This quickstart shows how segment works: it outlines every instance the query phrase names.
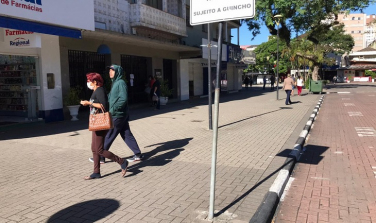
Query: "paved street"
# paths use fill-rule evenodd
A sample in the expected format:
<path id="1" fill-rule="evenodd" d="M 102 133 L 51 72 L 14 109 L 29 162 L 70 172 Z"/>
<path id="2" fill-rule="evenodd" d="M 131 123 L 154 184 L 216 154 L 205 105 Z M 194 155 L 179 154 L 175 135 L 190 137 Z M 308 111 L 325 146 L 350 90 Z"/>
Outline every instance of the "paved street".
<path id="1" fill-rule="evenodd" d="M 328 92 L 339 92 L 326 95 L 322 106 L 308 140 L 305 152 L 296 166 L 290 179 L 291 185 L 277 211 L 275 222 L 280 223 L 295 222 L 299 223 L 308 222 L 346 222 L 351 223 L 360 222 L 365 223 L 376 222 L 376 142 L 376 118 L 374 112 L 376 108 L 376 85 L 369 83 L 352 84 L 340 84 L 332 87 Z"/>
<path id="2" fill-rule="evenodd" d="M 131 109 L 131 129 L 147 159 L 143 162 L 131 164 L 125 178 L 121 178 L 119 164 L 109 162 L 101 166 L 102 179 L 86 181 L 82 178 L 92 173 L 93 164 L 89 162 L 91 134 L 87 129 L 87 115 L 79 114 L 80 121 L 74 122 L 68 121 L 50 124 L 36 123 L 0 128 L 0 148 L 2 152 L 0 186 L 0 222 L 138 222 L 205 222 L 209 205 L 209 198 L 212 139 L 212 132 L 208 130 L 207 112 L 207 99 L 195 99 L 189 102 L 170 103 L 159 111 L 153 111 L 151 107 Z M 275 101 L 275 92 L 262 91 L 258 86 L 244 91 L 223 96 L 220 105 L 220 122 L 218 150 L 216 200 L 215 208 L 217 212 L 215 222 L 248 222 L 259 205 L 286 159 L 284 155 L 293 145 L 317 102 L 320 95 L 293 96 L 291 100 L 300 102 L 289 106 L 284 106 L 284 100 Z M 131 152 L 118 136 L 110 151 L 123 157 L 132 156 Z M 341 95 L 328 95 L 319 116 L 320 123 L 331 121 L 322 117 L 331 100 L 340 100 Z M 351 104 L 360 101 L 367 102 L 370 94 L 366 93 L 358 99 L 356 95 L 351 95 Z M 352 140 L 352 134 L 340 133 L 342 142 L 361 143 Z M 340 107 L 341 100 L 337 107 L 343 112 L 334 121 L 346 116 L 348 108 Z M 370 117 L 371 109 L 364 107 L 361 111 L 365 117 Z M 373 171 L 369 165 L 364 175 L 372 175 Z M 351 148 L 348 146 L 346 150 L 338 149 L 345 153 L 340 156 L 345 157 Z M 358 126 L 368 127 L 373 125 L 367 121 Z M 324 134 L 316 125 L 314 129 L 319 134 Z M 281 89 L 279 97 L 284 98 L 285 94 Z M 358 139 L 371 140 L 371 136 Z M 359 120 L 364 117 L 350 117 Z M 367 146 L 363 150 L 372 151 Z M 348 131 L 355 131 L 353 127 Z"/>

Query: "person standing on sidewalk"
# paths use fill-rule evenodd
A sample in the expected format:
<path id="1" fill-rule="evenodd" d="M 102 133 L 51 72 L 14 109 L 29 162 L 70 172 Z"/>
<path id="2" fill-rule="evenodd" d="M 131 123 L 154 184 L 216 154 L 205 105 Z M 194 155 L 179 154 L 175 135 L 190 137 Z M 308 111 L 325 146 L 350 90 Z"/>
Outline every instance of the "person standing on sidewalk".
<path id="1" fill-rule="evenodd" d="M 156 105 L 155 111 L 156 110 L 160 110 L 160 91 L 161 85 L 157 77 L 154 77 L 155 81 L 152 88 L 153 94 L 154 96 L 155 94 L 158 98 Z"/>
<path id="2" fill-rule="evenodd" d="M 271 90 L 274 90 L 275 78 L 275 77 L 273 74 L 270 78 L 271 84 Z"/>
<path id="3" fill-rule="evenodd" d="M 298 96 L 300 96 L 302 91 L 303 85 L 303 80 L 300 75 L 299 77 L 298 75 L 298 79 L 296 80 L 296 84 L 298 91 Z"/>
<path id="4" fill-rule="evenodd" d="M 286 99 L 285 103 L 286 105 L 291 104 L 292 104 L 290 97 L 291 93 L 291 91 L 292 91 L 294 84 L 295 86 L 294 81 L 291 77 L 291 74 L 288 74 L 286 79 L 284 79 L 283 88 L 285 90 L 287 97 L 286 95 Z"/>
<path id="5" fill-rule="evenodd" d="M 263 90 L 265 90 L 266 82 L 266 76 L 264 74 L 263 79 Z"/>
<path id="6" fill-rule="evenodd" d="M 121 167 L 122 171 L 121 173 L 124 178 L 128 165 L 128 161 L 119 157 L 112 153 L 104 149 L 104 141 L 108 130 L 102 130 L 100 131 L 92 131 L 92 140 L 91 149 L 93 154 L 94 170 L 91 175 L 84 178 L 86 180 L 101 178 L 100 169 L 100 156 L 110 159 L 118 163 Z M 81 105 L 86 106 L 90 106 L 90 114 L 94 114 L 97 112 L 102 113 L 102 109 L 103 107 L 107 112 L 108 108 L 108 100 L 107 96 L 103 87 L 103 78 L 97 73 L 90 73 L 86 75 L 87 77 L 87 85 L 89 89 L 94 90 L 89 101 L 85 100 L 81 101 Z"/>
<path id="7" fill-rule="evenodd" d="M 152 102 L 151 107 L 152 105 L 152 107 L 156 105 L 156 103 L 157 102 L 153 101 L 153 97 L 154 93 L 153 86 L 156 80 L 151 74 L 149 77 L 150 90 L 149 95 L 150 99 Z"/>
<path id="8" fill-rule="evenodd" d="M 138 145 L 136 140 L 131 131 L 129 124 L 128 96 L 127 91 L 127 86 L 123 79 L 123 67 L 116 65 L 112 65 L 108 68 L 110 68 L 109 73 L 112 83 L 111 91 L 108 95 L 109 105 L 109 111 L 113 118 L 113 122 L 114 128 L 109 130 L 105 138 L 104 146 L 104 150 L 108 151 L 116 138 L 120 133 L 120 135 L 128 147 L 134 152 L 134 156 L 126 161 L 130 162 L 141 161 L 143 156 Z M 103 156 L 101 162 L 101 163 L 105 163 Z M 89 160 L 93 161 L 91 157 Z"/>

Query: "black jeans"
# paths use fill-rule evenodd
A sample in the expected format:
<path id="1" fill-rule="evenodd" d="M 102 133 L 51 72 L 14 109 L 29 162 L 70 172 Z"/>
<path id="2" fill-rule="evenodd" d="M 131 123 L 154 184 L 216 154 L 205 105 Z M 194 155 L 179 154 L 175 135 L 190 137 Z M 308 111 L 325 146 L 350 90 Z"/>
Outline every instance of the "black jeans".
<path id="1" fill-rule="evenodd" d="M 287 94 L 285 104 L 288 105 L 286 104 L 291 104 L 292 103 L 290 99 L 291 94 L 292 90 L 285 90 L 286 94 Z"/>
<path id="2" fill-rule="evenodd" d="M 109 150 L 113 142 L 116 138 L 119 133 L 120 135 L 128 147 L 132 150 L 135 155 L 141 154 L 141 152 L 136 140 L 132 133 L 130 129 L 129 122 L 129 117 L 115 118 L 114 116 L 113 121 L 114 128 L 109 130 L 105 138 L 104 146 L 104 150 Z"/>

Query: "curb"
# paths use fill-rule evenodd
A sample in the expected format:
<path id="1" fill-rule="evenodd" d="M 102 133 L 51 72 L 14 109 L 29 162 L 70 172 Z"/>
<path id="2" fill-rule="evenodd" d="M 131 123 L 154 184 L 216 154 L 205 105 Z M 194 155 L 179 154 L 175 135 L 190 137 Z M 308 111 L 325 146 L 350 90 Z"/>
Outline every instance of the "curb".
<path id="1" fill-rule="evenodd" d="M 287 157 L 282 169 L 279 172 L 275 180 L 269 190 L 266 194 L 262 202 L 255 213 L 249 223 L 267 223 L 271 222 L 276 210 L 280 200 L 280 198 L 289 179 L 291 173 L 294 167 L 295 163 L 299 160 L 302 153 L 304 144 L 310 130 L 311 130 L 313 123 L 316 119 L 319 112 L 321 106 L 324 100 L 324 96 L 321 97 L 314 109 L 306 124 L 300 134 L 293 149 Z"/>

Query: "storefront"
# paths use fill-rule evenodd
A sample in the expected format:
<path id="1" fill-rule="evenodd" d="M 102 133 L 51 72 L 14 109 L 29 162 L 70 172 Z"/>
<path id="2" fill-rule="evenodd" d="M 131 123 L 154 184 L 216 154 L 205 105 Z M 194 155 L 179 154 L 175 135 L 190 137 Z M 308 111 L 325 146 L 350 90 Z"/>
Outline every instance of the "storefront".
<path id="1" fill-rule="evenodd" d="M 34 120 L 41 118 L 48 122 L 64 120 L 62 100 L 62 91 L 60 57 L 59 40 L 59 36 L 63 36 L 71 38 L 81 38 L 81 29 L 94 30 L 94 3 L 90 0 L 84 0 L 79 2 L 72 0 L 54 2 L 48 1 L 33 1 L 25 2 L 21 0 L 15 0 L 11 1 L 1 1 L 0 8 L 0 116 L 12 119 L 12 117 L 20 117 L 26 120 Z M 66 10 L 61 10 L 73 7 L 72 5 L 83 10 L 78 10 L 70 11 L 70 16 L 66 18 Z"/>
<path id="2" fill-rule="evenodd" d="M 35 91 L 40 88 L 37 84 L 37 75 L 36 77 L 37 69 L 36 64 L 37 58 L 29 56 L 23 56 L 1 55 L 0 53 L 0 116 L 14 116 L 27 118 L 29 119 L 37 117 L 37 111 L 39 110 L 37 102 L 38 100 L 38 96 Z"/>

